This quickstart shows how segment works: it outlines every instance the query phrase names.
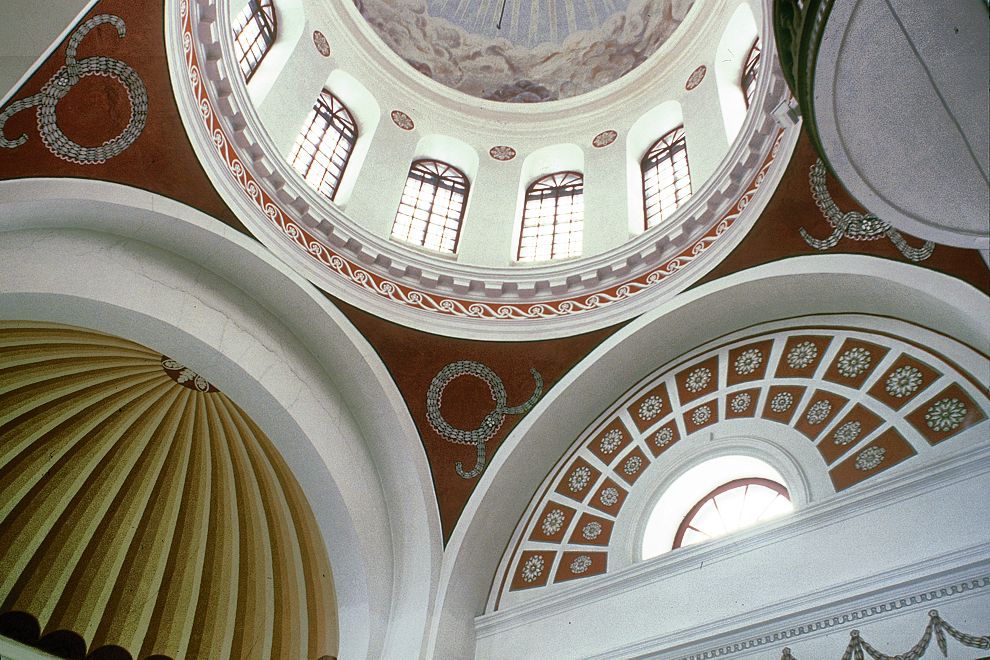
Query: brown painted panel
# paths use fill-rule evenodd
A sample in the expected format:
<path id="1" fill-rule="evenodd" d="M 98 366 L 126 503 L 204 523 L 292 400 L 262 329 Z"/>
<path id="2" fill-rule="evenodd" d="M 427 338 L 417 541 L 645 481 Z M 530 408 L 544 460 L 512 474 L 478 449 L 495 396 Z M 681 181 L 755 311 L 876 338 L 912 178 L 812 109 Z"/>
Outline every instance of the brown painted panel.
<path id="1" fill-rule="evenodd" d="M 686 430 L 689 434 L 695 432 L 718 421 L 718 399 L 712 399 L 691 409 L 684 414 L 684 422 Z"/>
<path id="2" fill-rule="evenodd" d="M 817 390 L 810 398 L 808 404 L 793 427 L 810 439 L 815 440 L 836 416 L 840 414 L 843 407 L 848 403 L 848 399 L 837 394 L 824 390 Z"/>
<path id="3" fill-rule="evenodd" d="M 767 395 L 762 414 L 762 418 L 789 425 L 797 409 L 806 389 L 802 386 L 773 386 L 768 389 Z"/>
<path id="4" fill-rule="evenodd" d="M 693 365 L 677 373 L 675 377 L 679 398 L 682 405 L 712 393 L 718 389 L 718 354 L 708 359 Z"/>
<path id="5" fill-rule="evenodd" d="M 961 432 L 986 419 L 987 415 L 957 383 L 953 383 L 920 405 L 905 418 L 931 445 L 937 444 Z"/>
<path id="6" fill-rule="evenodd" d="M 726 396 L 726 403 L 725 418 L 753 417 L 756 415 L 757 405 L 760 393 L 760 388 L 754 388 L 728 394 Z"/>
<path id="7" fill-rule="evenodd" d="M 894 409 L 898 410 L 918 397 L 941 376 L 940 372 L 929 365 L 918 360 L 907 354 L 901 354 L 876 382 L 869 391 L 870 395 Z"/>
<path id="8" fill-rule="evenodd" d="M 560 494 L 578 501 L 583 501 L 602 473 L 585 460 L 579 456 L 563 474 L 555 490 Z"/>
<path id="9" fill-rule="evenodd" d="M 605 573 L 607 569 L 607 552 L 581 552 L 569 551 L 563 553 L 554 581 L 556 583 Z"/>
<path id="10" fill-rule="evenodd" d="M 630 415 L 640 432 L 645 430 L 660 420 L 664 416 L 671 412 L 670 401 L 665 383 L 661 383 L 637 399 L 627 409 Z"/>
<path id="11" fill-rule="evenodd" d="M 604 464 L 608 465 L 618 457 L 631 440 L 630 433 L 621 420 L 617 417 L 605 427 L 589 444 L 589 448 Z"/>
<path id="12" fill-rule="evenodd" d="M 827 464 L 831 464 L 853 446 L 867 437 L 882 425 L 884 420 L 876 414 L 861 404 L 856 404 L 829 433 L 824 436 L 817 446 Z"/>
<path id="13" fill-rule="evenodd" d="M 913 448 L 896 429 L 890 428 L 866 447 L 852 455 L 830 471 L 830 476 L 837 492 L 845 489 L 893 466 L 912 456 L 916 453 Z M 876 461 L 880 461 L 876 465 L 872 465 Z"/>
<path id="14" fill-rule="evenodd" d="M 570 537 L 569 543 L 587 545 L 607 546 L 610 540 L 614 522 L 608 519 L 583 512 Z"/>
<path id="15" fill-rule="evenodd" d="M 789 337 L 777 365 L 776 378 L 791 378 L 795 377 L 812 378 L 821 362 L 822 358 L 833 338 L 829 336 L 819 335 L 801 335 Z"/>
<path id="16" fill-rule="evenodd" d="M 612 516 L 616 516 L 621 508 L 627 495 L 627 491 L 615 481 L 607 477 L 602 485 L 588 503 L 593 507 L 598 509 Z"/>
<path id="17" fill-rule="evenodd" d="M 511 591 L 546 586 L 553 563 L 557 551 L 523 551 L 520 556 L 510 586 Z"/>
<path id="18" fill-rule="evenodd" d="M 730 350 L 728 359 L 727 382 L 729 386 L 744 382 L 762 379 L 767 371 L 770 354 L 773 344 L 773 340 L 764 340 Z"/>
<path id="19" fill-rule="evenodd" d="M 571 521 L 576 513 L 575 509 L 558 502 L 549 501 L 545 506 L 531 535 L 529 540 L 545 542 L 562 542 Z"/>
<path id="20" fill-rule="evenodd" d="M 637 447 L 627 454 L 613 469 L 615 473 L 632 486 L 638 479 L 648 467 L 651 463 L 641 448 Z"/>
<path id="21" fill-rule="evenodd" d="M 679 440 L 680 437 L 678 428 L 675 420 L 670 420 L 651 435 L 648 441 L 648 445 L 654 457 L 658 456 Z"/>
<path id="22" fill-rule="evenodd" d="M 852 338 L 847 338 L 843 343 L 837 354 L 833 359 L 826 372 L 824 378 L 851 388 L 860 388 L 875 370 L 890 349 L 875 344 Z"/>

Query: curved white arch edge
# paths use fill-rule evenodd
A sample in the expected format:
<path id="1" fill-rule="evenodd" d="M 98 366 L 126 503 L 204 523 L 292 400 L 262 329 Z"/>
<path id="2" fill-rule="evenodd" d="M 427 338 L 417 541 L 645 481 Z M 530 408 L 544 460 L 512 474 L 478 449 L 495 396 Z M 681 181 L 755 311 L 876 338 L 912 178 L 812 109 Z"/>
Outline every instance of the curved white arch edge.
<path id="1" fill-rule="evenodd" d="M 642 379 L 659 366 L 714 339 L 754 325 L 794 317 L 823 314 L 865 314 L 888 317 L 931 328 L 981 352 L 990 352 L 986 318 L 990 318 L 990 299 L 964 282 L 920 267 L 857 255 L 815 255 L 784 260 L 737 273 L 692 290 L 640 317 L 608 339 L 569 372 L 510 434 L 482 477 L 448 543 L 437 599 L 429 657 L 462 657 L 473 653 L 476 615 L 483 613 L 494 575 L 520 516 L 550 469 L 588 425 L 611 404 L 618 393 Z"/>
<path id="2" fill-rule="evenodd" d="M 276 445 L 307 495 L 328 549 L 339 606 L 341 657 L 418 657 L 423 646 L 442 557 L 440 525 L 429 467 L 418 434 L 398 391 L 373 349 L 325 297 L 254 241 L 185 205 L 144 191 L 105 182 L 69 179 L 33 179 L 0 182 L 0 252 L 5 266 L 0 273 L 0 318 L 43 320 L 83 326 L 132 339 L 194 366 L 247 411 Z"/>

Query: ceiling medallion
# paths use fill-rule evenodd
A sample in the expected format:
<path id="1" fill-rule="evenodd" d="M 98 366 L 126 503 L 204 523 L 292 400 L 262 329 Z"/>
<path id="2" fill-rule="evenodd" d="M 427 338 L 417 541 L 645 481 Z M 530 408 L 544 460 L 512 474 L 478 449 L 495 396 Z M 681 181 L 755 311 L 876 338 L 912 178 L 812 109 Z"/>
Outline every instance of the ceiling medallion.
<path id="1" fill-rule="evenodd" d="M 163 369 L 168 376 L 179 385 L 200 392 L 209 393 L 217 391 L 207 380 L 181 363 L 164 355 L 160 357 Z"/>
<path id="2" fill-rule="evenodd" d="M 508 161 L 513 159 L 518 154 L 514 148 L 507 146 L 501 145 L 492 147 L 489 151 L 490 156 L 494 159 L 500 161 Z"/>
<path id="3" fill-rule="evenodd" d="M 602 148 L 611 145 L 617 138 L 617 132 L 614 130 L 606 130 L 596 135 L 592 141 L 592 145 L 596 148 Z"/>
<path id="4" fill-rule="evenodd" d="M 690 75 L 685 85 L 685 89 L 688 91 L 695 89 L 703 80 L 707 72 L 707 67 L 704 65 L 700 65 Z"/>
<path id="5" fill-rule="evenodd" d="M 404 130 L 409 131 L 413 130 L 415 126 L 413 120 L 404 112 L 398 110 L 394 110 L 389 114 L 394 124 Z"/>
<path id="6" fill-rule="evenodd" d="M 324 57 L 330 57 L 332 53 L 330 45 L 325 35 L 320 30 L 315 30 L 313 33 L 313 41 L 319 53 Z"/>

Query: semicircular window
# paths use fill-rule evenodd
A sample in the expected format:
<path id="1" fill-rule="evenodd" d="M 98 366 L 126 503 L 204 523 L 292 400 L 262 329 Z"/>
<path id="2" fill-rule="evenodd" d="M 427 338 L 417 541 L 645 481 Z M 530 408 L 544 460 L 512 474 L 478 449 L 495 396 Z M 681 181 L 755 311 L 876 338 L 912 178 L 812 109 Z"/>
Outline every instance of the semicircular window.
<path id="1" fill-rule="evenodd" d="M 686 202 L 693 195 L 687 153 L 684 126 L 678 126 L 657 140 L 646 153 L 641 162 L 644 197 L 645 228 L 648 229 L 669 218 L 677 208 Z"/>
<path id="2" fill-rule="evenodd" d="M 540 261 L 580 256 L 582 250 L 584 209 L 583 194 L 583 177 L 579 172 L 567 171 L 547 175 L 533 182 L 526 191 L 517 257 L 517 261 Z"/>
<path id="3" fill-rule="evenodd" d="M 672 550 L 723 536 L 766 520 L 778 517 L 793 510 L 787 489 L 782 485 L 772 480 L 760 478 L 745 478 L 731 481 L 716 488 L 695 504 L 685 517 L 675 535 Z"/>
<path id="4" fill-rule="evenodd" d="M 233 26 L 234 48 L 240 69 L 246 81 L 250 81 L 261 62 L 270 49 L 275 40 L 277 32 L 277 22 L 275 10 L 272 0 L 248 0 L 247 4 L 237 17 Z"/>
<path id="5" fill-rule="evenodd" d="M 392 229 L 391 237 L 433 250 L 452 254 L 456 252 L 469 186 L 466 176 L 456 168 L 439 160 L 416 160 L 411 165 Z"/>
<path id="6" fill-rule="evenodd" d="M 288 158 L 289 162 L 308 184 L 329 199 L 334 199 L 358 135 L 357 124 L 345 105 L 328 91 L 324 89 L 310 112 Z"/>

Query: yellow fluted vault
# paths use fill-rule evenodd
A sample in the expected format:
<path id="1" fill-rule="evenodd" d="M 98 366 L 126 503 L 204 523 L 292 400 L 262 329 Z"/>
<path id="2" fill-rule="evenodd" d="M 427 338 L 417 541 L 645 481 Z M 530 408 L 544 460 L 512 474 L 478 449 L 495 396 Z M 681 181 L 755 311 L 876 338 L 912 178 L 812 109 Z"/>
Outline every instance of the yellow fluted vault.
<path id="1" fill-rule="evenodd" d="M 0 322 L 0 633 L 70 657 L 114 647 L 123 657 L 216 658 L 318 658 L 337 655 L 336 602 L 327 554 L 310 507 L 294 477 L 269 440 L 244 412 L 200 375 L 161 354 L 127 340 L 80 328 L 35 322 Z"/>

